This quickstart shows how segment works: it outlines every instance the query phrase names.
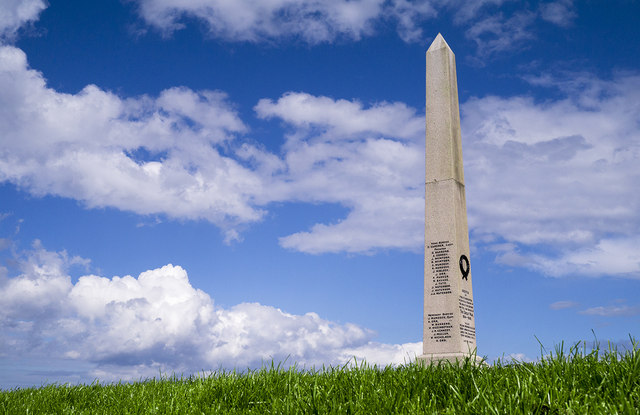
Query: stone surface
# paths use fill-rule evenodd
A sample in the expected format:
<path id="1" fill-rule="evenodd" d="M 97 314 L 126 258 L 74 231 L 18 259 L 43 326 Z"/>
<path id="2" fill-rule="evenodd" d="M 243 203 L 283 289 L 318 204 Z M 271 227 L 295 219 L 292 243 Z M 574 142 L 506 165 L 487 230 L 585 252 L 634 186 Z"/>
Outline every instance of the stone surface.
<path id="1" fill-rule="evenodd" d="M 425 197 L 424 316 L 423 341 L 423 355 L 418 357 L 421 362 L 460 361 L 474 353 L 476 345 L 474 312 L 464 180 L 455 57 L 442 35 L 438 34 L 426 53 L 426 174 Z"/>

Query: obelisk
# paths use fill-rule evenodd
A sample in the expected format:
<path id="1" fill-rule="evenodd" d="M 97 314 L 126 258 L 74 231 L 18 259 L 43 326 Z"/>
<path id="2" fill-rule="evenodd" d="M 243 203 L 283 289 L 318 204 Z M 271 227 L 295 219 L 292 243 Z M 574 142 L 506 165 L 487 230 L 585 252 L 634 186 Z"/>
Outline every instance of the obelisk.
<path id="1" fill-rule="evenodd" d="M 455 56 L 440 33 L 426 52 L 426 160 L 425 215 L 424 298 L 423 354 L 417 358 L 426 363 L 447 360 L 451 362 L 462 362 L 466 356 L 474 355 L 476 344 L 468 229 L 466 207 Z M 481 361 L 474 356 L 474 362 Z"/>

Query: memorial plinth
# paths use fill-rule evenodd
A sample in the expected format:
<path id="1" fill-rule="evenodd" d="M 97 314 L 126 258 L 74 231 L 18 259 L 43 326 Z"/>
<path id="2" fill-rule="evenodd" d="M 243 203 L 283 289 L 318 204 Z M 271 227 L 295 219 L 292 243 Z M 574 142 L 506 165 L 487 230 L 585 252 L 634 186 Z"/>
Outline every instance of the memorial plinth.
<path id="1" fill-rule="evenodd" d="M 442 36 L 438 34 L 426 53 L 426 159 L 425 214 L 424 299 L 423 355 L 417 358 L 424 363 L 444 361 L 461 362 L 470 355 L 476 363 L 482 359 L 475 357 L 476 342 L 473 298 L 469 254 L 469 243 L 462 152 L 455 56 Z"/>

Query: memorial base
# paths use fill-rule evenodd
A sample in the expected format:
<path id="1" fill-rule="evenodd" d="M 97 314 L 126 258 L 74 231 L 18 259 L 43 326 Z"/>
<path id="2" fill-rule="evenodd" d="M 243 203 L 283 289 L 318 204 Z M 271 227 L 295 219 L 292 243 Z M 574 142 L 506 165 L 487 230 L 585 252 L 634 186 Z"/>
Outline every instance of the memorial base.
<path id="1" fill-rule="evenodd" d="M 436 366 L 446 362 L 459 366 L 463 365 L 468 358 L 472 364 L 478 366 L 489 366 L 483 359 L 483 358 L 474 354 L 454 353 L 443 353 L 441 354 L 430 354 L 418 356 L 415 362 L 427 366 L 432 364 Z"/>

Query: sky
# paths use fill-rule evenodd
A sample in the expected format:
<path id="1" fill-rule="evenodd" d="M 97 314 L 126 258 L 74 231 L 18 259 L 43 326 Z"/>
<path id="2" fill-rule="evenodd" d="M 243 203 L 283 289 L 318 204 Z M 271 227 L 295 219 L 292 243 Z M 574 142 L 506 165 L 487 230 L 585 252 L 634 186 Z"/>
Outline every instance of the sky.
<path id="1" fill-rule="evenodd" d="M 172 373 L 188 376 L 213 370 L 258 368 L 273 361 L 308 368 L 344 364 L 354 357 L 378 365 L 401 364 L 421 354 L 423 296 L 425 51 L 439 32 L 456 54 L 478 353 L 489 360 L 535 361 L 559 344 L 611 344 L 624 350 L 640 337 L 640 1 L 632 0 L 595 1 L 425 0 L 234 0 L 1 0 L 0 11 L 0 388 L 134 380 Z"/>

